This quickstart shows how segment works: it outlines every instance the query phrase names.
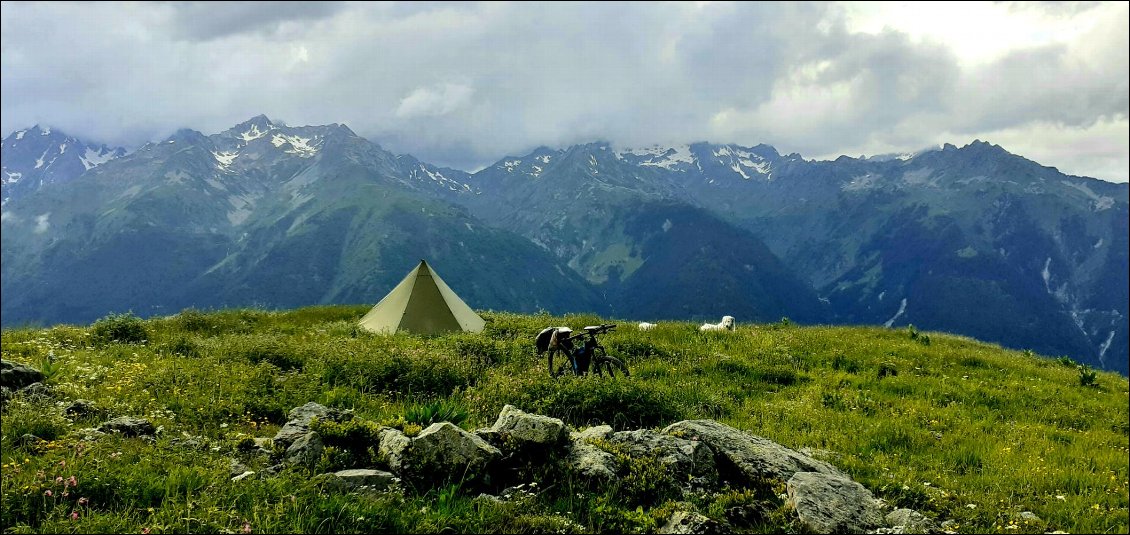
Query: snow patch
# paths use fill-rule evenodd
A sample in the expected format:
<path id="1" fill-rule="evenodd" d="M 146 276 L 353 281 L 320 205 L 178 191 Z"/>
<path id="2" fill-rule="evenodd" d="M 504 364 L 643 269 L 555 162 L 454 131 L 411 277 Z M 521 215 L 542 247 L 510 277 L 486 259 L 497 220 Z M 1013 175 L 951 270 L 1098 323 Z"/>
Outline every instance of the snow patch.
<path id="1" fill-rule="evenodd" d="M 36 159 L 36 163 L 35 168 L 37 169 L 42 168 L 44 164 L 45 158 L 50 149 L 46 149 L 40 157 Z"/>
<path id="2" fill-rule="evenodd" d="M 17 132 L 16 133 L 16 140 L 20 140 L 23 138 L 27 131 L 25 130 L 21 130 Z"/>
<path id="3" fill-rule="evenodd" d="M 223 151 L 219 152 L 211 151 L 214 157 L 220 167 L 226 169 L 230 166 L 239 153 L 235 151 Z"/>
<path id="4" fill-rule="evenodd" d="M 59 154 L 61 155 L 65 153 L 67 147 L 67 143 L 65 142 L 59 145 Z"/>
<path id="5" fill-rule="evenodd" d="M 107 149 L 95 150 L 88 147 L 80 158 L 80 160 L 86 170 L 90 169 L 115 158 L 116 158 L 116 153 Z"/>
<path id="6" fill-rule="evenodd" d="M 48 128 L 44 128 L 41 132 L 41 136 L 46 136 L 50 135 L 52 131 L 50 127 L 46 127 Z"/>
<path id="7" fill-rule="evenodd" d="M 1098 249 L 1099 248 L 1103 245 L 1104 241 L 1103 238 L 1100 238 L 1093 246 L 1094 249 Z"/>
<path id="8" fill-rule="evenodd" d="M 884 323 L 885 327 L 890 328 L 897 319 L 904 314 L 907 304 L 907 299 L 903 298 L 901 301 L 900 306 L 896 314 L 890 319 Z"/>
<path id="9" fill-rule="evenodd" d="M 511 160 L 505 161 L 502 165 L 506 168 L 507 172 L 513 172 L 514 169 L 521 164 L 521 160 Z"/>
<path id="10" fill-rule="evenodd" d="M 541 155 L 543 156 L 538 156 L 534 159 L 536 159 L 540 161 L 544 164 L 548 164 L 552 156 L 548 155 Z"/>
<path id="11" fill-rule="evenodd" d="M 35 226 L 33 230 L 36 234 L 41 234 L 45 232 L 49 229 L 50 225 L 49 220 L 50 212 L 45 213 L 35 217 Z"/>
<path id="12" fill-rule="evenodd" d="M 642 158 L 637 165 L 644 166 L 660 167 L 669 170 L 676 170 L 675 168 L 681 164 L 693 164 L 697 162 L 690 150 L 688 145 L 681 145 L 669 148 L 656 146 L 640 149 L 628 149 L 619 154 L 628 154 Z"/>
<path id="13" fill-rule="evenodd" d="M 286 153 L 295 154 L 306 159 L 317 154 L 318 146 L 310 144 L 311 138 L 302 138 L 296 135 L 275 134 L 272 138 L 271 142 L 275 147 L 280 148 L 284 145 L 290 145 L 290 149 L 285 150 Z M 318 137 L 312 139 L 317 143 Z"/>
<path id="14" fill-rule="evenodd" d="M 246 143 L 254 140 L 264 136 L 270 131 L 270 129 L 263 131 L 259 130 L 258 125 L 253 124 L 250 129 L 240 134 L 240 138 Z"/>
<path id="15" fill-rule="evenodd" d="M 5 179 L 4 183 L 9 184 L 17 183 L 22 176 L 22 172 L 12 172 L 4 171 L 5 175 L 7 175 Z"/>
<path id="16" fill-rule="evenodd" d="M 670 219 L 665 219 L 664 223 L 662 224 L 662 228 L 664 232 L 668 232 L 672 227 L 673 225 Z"/>
<path id="17" fill-rule="evenodd" d="M 1086 195 L 1092 202 L 1092 211 L 1099 212 L 1112 208 L 1114 204 L 1114 199 L 1107 196 L 1101 196 L 1092 191 L 1088 185 L 1075 183 L 1064 179 L 1062 183 L 1079 191 Z"/>
<path id="18" fill-rule="evenodd" d="M 856 191 L 868 189 L 874 186 L 879 176 L 871 173 L 866 174 L 853 177 L 851 181 L 843 185 L 841 189 L 845 191 Z"/>
<path id="19" fill-rule="evenodd" d="M 885 295 L 885 291 L 884 291 L 879 294 L 877 299 L 880 301 L 882 301 Z"/>

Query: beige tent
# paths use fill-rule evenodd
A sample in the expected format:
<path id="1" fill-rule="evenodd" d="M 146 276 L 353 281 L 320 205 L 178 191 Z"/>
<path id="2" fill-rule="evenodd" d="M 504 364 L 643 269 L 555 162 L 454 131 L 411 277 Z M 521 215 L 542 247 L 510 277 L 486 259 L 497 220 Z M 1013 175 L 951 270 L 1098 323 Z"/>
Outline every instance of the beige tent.
<path id="1" fill-rule="evenodd" d="M 480 332 L 486 323 L 444 283 L 425 261 L 421 260 L 418 266 L 412 271 L 360 320 L 359 325 L 366 330 L 381 333 L 391 333 L 402 331 L 429 335 L 455 331 Z"/>

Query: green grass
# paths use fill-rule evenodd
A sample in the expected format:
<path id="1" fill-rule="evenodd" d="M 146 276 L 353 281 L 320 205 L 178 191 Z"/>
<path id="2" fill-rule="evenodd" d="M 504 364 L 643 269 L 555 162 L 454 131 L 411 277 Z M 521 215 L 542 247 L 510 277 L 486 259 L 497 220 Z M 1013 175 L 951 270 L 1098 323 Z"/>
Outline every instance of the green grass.
<path id="1" fill-rule="evenodd" d="M 35 365 L 51 361 L 56 399 L 38 402 L 18 397 L 6 403 L 0 423 L 0 528 L 7 532 L 241 532 L 245 524 L 254 532 L 434 532 L 449 527 L 457 532 L 597 532 L 654 530 L 675 508 L 694 509 L 713 517 L 744 498 L 740 490 L 689 498 L 670 493 L 649 458 L 626 460 L 630 475 L 612 488 L 590 488 L 548 462 L 529 470 L 547 491 L 504 504 L 474 498 L 480 490 L 452 483 L 395 495 L 357 496 L 334 490 L 298 467 L 270 479 L 229 483 L 228 459 L 240 456 L 241 439 L 273 436 L 291 408 L 310 401 L 355 410 L 358 420 L 418 429 L 415 420 L 453 419 L 466 429 L 489 426 L 505 404 L 561 418 L 577 427 L 607 422 L 618 429 L 662 426 L 687 418 L 713 418 L 794 448 L 809 447 L 835 452 L 834 462 L 886 501 L 958 523 L 960 532 L 1126 532 L 1128 528 L 1128 386 L 1126 378 L 1101 371 L 1085 382 L 1071 360 L 1055 360 L 938 332 L 929 333 L 929 345 L 899 329 L 746 324 L 729 333 L 701 333 L 690 323 L 665 323 L 646 333 L 627 327 L 601 338 L 610 352 L 631 366 L 630 379 L 574 378 L 551 380 L 533 348 L 533 335 L 548 325 L 592 325 L 606 318 L 488 313 L 485 332 L 431 338 L 370 335 L 353 326 L 368 307 L 315 307 L 286 312 L 232 310 L 137 321 L 113 317 L 132 344 L 93 326 L 4 330 L 0 339 L 4 359 Z M 78 397 L 91 400 L 102 415 L 145 416 L 164 430 L 155 442 L 109 436 L 87 444 L 69 435 L 72 430 L 98 425 L 104 418 L 64 419 L 61 406 Z M 349 437 L 371 435 L 374 429 L 360 424 L 338 429 L 340 444 L 322 468 L 367 455 L 363 448 L 351 452 Z M 772 511 L 752 533 L 795 529 L 787 511 Z M 1043 524 L 1008 527 L 1020 510 L 1036 512 Z M 199 449 L 174 445 L 184 434 L 205 437 Z M 41 447 L 20 445 L 24 432 L 50 440 Z"/>

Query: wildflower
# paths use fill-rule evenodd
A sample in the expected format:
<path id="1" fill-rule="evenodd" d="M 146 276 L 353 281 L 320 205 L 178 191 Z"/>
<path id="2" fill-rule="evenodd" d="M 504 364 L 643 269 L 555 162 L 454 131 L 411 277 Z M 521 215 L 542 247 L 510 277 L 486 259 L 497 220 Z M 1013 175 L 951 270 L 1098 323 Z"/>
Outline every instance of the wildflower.
<path id="1" fill-rule="evenodd" d="M 150 534 L 151 531 L 150 528 L 146 527 L 141 530 L 142 535 L 146 535 Z"/>
<path id="2" fill-rule="evenodd" d="M 243 524 L 241 532 L 247 534 L 253 533 L 251 527 L 249 523 L 245 521 Z"/>
<path id="3" fill-rule="evenodd" d="M 88 498 L 84 497 L 82 497 L 77 501 L 78 505 L 83 506 L 87 505 L 89 502 Z"/>
<path id="4" fill-rule="evenodd" d="M 76 511 L 75 511 L 70 514 L 72 520 L 77 520 L 79 517 L 79 513 Z"/>
<path id="5" fill-rule="evenodd" d="M 64 469 L 66 465 L 66 461 L 64 460 L 59 461 L 60 467 L 64 467 Z"/>
<path id="6" fill-rule="evenodd" d="M 77 486 L 77 482 L 76 478 L 72 475 L 66 481 L 66 486 L 76 487 Z"/>
<path id="7" fill-rule="evenodd" d="M 57 484 L 60 484 L 64 482 L 64 478 L 61 476 L 57 476 L 55 480 L 56 485 Z"/>
<path id="8" fill-rule="evenodd" d="M 53 495 L 53 494 L 52 490 L 49 489 L 44 492 L 44 495 L 48 497 L 52 497 Z"/>

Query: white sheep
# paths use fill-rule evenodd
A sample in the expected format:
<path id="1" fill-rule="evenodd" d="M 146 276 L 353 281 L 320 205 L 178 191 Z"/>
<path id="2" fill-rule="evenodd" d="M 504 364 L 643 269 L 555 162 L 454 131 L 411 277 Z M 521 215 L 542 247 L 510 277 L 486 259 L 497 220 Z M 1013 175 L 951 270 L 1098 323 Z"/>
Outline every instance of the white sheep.
<path id="1" fill-rule="evenodd" d="M 642 322 L 638 324 L 638 329 L 642 331 L 646 331 L 651 330 L 657 326 L 657 324 L 646 322 Z"/>
<path id="2" fill-rule="evenodd" d="M 735 330 L 735 321 L 734 317 L 726 315 L 728 316 L 723 316 L 721 323 L 715 324 L 704 323 L 699 329 L 701 331 L 710 331 Z"/>

